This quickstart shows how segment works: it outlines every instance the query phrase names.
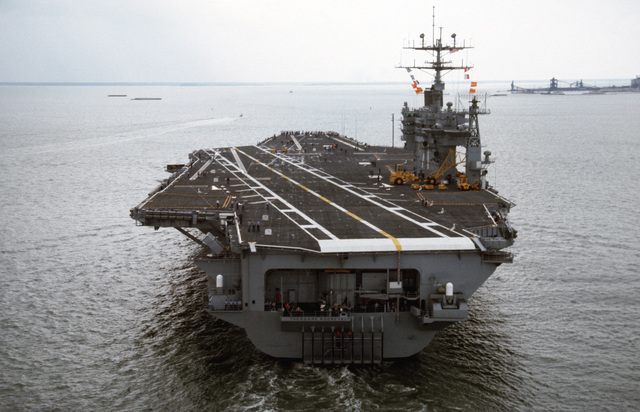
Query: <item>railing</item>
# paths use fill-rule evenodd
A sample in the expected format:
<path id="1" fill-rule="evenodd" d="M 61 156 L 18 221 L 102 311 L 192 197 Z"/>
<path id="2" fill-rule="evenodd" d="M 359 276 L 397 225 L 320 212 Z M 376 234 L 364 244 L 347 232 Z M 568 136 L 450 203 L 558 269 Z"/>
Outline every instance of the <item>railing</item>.
<path id="1" fill-rule="evenodd" d="M 381 305 L 378 307 L 368 307 L 360 306 L 349 309 L 343 309 L 337 312 L 326 310 L 328 311 L 291 310 L 287 310 L 280 307 L 265 305 L 265 311 L 280 311 L 283 316 L 289 316 L 293 317 L 297 316 L 332 317 L 338 317 L 345 313 L 348 315 L 351 313 L 378 313 L 395 312 L 399 311 L 395 307 L 393 308 L 388 305 Z M 405 312 L 409 311 L 411 306 L 401 306 L 399 312 Z"/>
<path id="2" fill-rule="evenodd" d="M 202 292 L 202 303 L 204 307 L 212 311 L 227 311 L 231 312 L 236 311 L 243 311 L 243 306 L 242 308 L 243 302 L 240 300 L 223 302 L 219 302 L 216 300 L 209 300 L 206 292 Z M 219 295 L 212 295 L 215 296 L 221 296 Z"/>
<path id="3" fill-rule="evenodd" d="M 232 304 L 225 305 L 223 304 L 212 304 L 210 303 L 206 305 L 210 310 L 215 311 L 242 311 L 242 305 Z"/>
<path id="4" fill-rule="evenodd" d="M 297 318 L 304 321 L 304 318 L 350 318 L 351 316 L 349 312 L 345 311 L 337 313 L 330 312 L 324 311 L 308 312 L 300 311 L 292 311 L 290 312 L 284 311 L 281 312 L 281 317 Z"/>
<path id="5" fill-rule="evenodd" d="M 487 251 L 482 254 L 482 258 L 483 262 L 494 263 L 513 263 L 513 259 L 514 257 L 513 253 L 505 251 Z"/>

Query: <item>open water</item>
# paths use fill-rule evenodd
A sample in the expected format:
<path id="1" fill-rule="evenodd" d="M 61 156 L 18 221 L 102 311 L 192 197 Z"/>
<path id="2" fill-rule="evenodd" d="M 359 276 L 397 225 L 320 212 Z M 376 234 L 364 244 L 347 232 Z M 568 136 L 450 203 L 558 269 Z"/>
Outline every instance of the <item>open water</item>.
<path id="1" fill-rule="evenodd" d="M 391 114 L 395 112 L 397 145 L 401 103 L 420 104 L 407 85 L 270 85 L 262 86 L 162 87 L 105 86 L 101 87 L 0 87 L 0 410 L 321 410 L 325 411 L 416 410 L 640 410 L 640 250 L 639 246 L 640 94 L 544 96 L 512 95 L 487 100 L 493 114 L 479 118 L 483 142 L 497 160 L 489 175 L 501 194 L 517 203 L 510 218 L 519 232 L 513 265 L 502 265 L 471 299 L 470 320 L 442 331 L 429 347 L 415 357 L 371 367 L 313 367 L 269 358 L 253 348 L 242 331 L 210 318 L 199 305 L 206 281 L 190 260 L 198 248 L 176 231 L 137 227 L 127 214 L 165 177 L 165 164 L 185 162 L 189 151 L 221 145 L 253 144 L 282 130 L 334 130 L 370 143 L 391 144 Z M 134 101 L 133 97 L 162 97 L 154 101 Z M 127 94 L 127 98 L 106 97 L 110 94 Z"/>

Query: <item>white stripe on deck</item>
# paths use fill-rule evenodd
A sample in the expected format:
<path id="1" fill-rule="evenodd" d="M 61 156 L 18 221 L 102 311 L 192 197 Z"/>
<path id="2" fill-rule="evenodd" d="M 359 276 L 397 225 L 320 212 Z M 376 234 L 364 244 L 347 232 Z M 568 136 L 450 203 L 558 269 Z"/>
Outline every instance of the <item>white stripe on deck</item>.
<path id="1" fill-rule="evenodd" d="M 291 178 L 283 174 L 257 159 L 246 153 L 236 148 L 240 152 L 252 160 L 280 176 L 311 194 L 320 199 L 368 227 L 383 236 L 387 238 L 385 241 L 391 241 L 396 250 L 398 251 L 402 250 L 402 246 L 397 240 L 397 239 L 371 223 L 365 220 L 332 201 L 305 186 Z"/>
<path id="2" fill-rule="evenodd" d="M 238 154 L 236 150 L 231 149 L 231 152 L 233 156 L 236 161 L 238 167 L 243 174 L 247 175 L 247 171 Z"/>
<path id="3" fill-rule="evenodd" d="M 306 166 L 304 167 L 290 160 L 285 156 L 273 156 L 275 157 L 327 182 L 336 186 L 379 207 L 408 221 L 437 235 L 445 238 L 450 237 L 434 228 L 437 227 L 450 231 L 450 230 L 437 223 L 432 221 L 406 209 L 396 205 L 390 207 L 379 203 L 376 199 L 383 200 L 374 195 L 367 193 L 363 194 L 350 189 L 354 186 L 345 182 L 342 182 L 334 176 L 330 178 L 324 176 L 326 172 Z M 404 212 L 420 216 L 423 221 L 419 221 L 401 212 Z M 273 155 L 263 148 L 255 146 L 265 153 Z"/>
<path id="4" fill-rule="evenodd" d="M 298 150 L 302 151 L 302 149 L 303 149 L 301 145 L 294 135 L 290 135 L 291 138 L 295 144 L 297 146 Z"/>
<path id="5" fill-rule="evenodd" d="M 341 143 L 345 145 L 353 148 L 357 150 L 364 151 L 364 148 L 357 146 L 356 145 L 344 140 L 340 137 L 332 136 L 328 136 L 329 138 Z"/>
<path id="6" fill-rule="evenodd" d="M 308 223 L 303 226 L 317 229 L 321 231 L 333 240 L 338 240 L 338 237 L 322 226 L 303 212 L 295 207 L 286 200 L 261 183 L 246 171 L 242 172 L 238 166 L 223 156 L 221 156 L 217 159 L 220 165 L 235 175 L 231 168 L 235 168 L 237 172 L 241 172 L 256 185 L 252 187 L 254 191 L 263 190 L 269 194 L 269 196 L 259 195 L 264 199 L 275 199 L 281 201 L 286 207 L 286 209 L 280 209 L 274 204 L 271 206 L 280 211 L 280 212 L 302 230 L 318 242 L 320 241 L 287 214 L 282 211 L 284 210 L 294 212 Z M 235 147 L 230 150 L 234 151 L 239 150 Z"/>
<path id="7" fill-rule="evenodd" d="M 189 178 L 192 181 L 198 178 L 199 175 L 213 162 L 213 159 L 211 158 L 198 170 L 199 171 Z"/>
<path id="8" fill-rule="evenodd" d="M 394 252 L 398 250 L 389 239 L 384 238 L 368 239 L 355 239 L 321 240 L 318 241 L 322 252 L 327 253 L 388 252 Z M 475 250 L 476 247 L 472 239 L 464 237 L 452 237 L 450 238 L 398 238 L 397 240 L 402 247 L 402 251 L 432 251 L 455 250 Z"/>

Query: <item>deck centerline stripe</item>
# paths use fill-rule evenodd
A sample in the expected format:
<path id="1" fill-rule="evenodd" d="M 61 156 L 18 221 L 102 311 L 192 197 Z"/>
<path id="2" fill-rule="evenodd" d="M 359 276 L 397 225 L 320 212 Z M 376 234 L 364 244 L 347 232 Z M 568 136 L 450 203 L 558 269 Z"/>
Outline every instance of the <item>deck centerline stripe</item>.
<path id="1" fill-rule="evenodd" d="M 373 200 L 375 198 L 383 201 L 385 200 L 369 193 L 365 194 L 358 193 L 348 188 L 347 186 L 354 187 L 344 182 L 336 182 L 329 179 L 322 175 L 327 173 L 311 167 L 304 167 L 290 160 L 283 156 L 273 156 L 275 157 L 321 179 L 336 186 L 381 208 L 404 219 L 441 237 L 449 237 L 448 235 L 430 226 L 424 226 L 424 222 L 420 222 L 398 211 L 397 208 L 406 212 L 416 214 L 395 204 L 391 207 L 384 206 L 380 203 Z M 449 230 L 439 224 L 421 216 L 425 220 L 429 223 L 448 231 Z M 268 154 L 273 155 L 262 148 L 257 146 L 253 146 Z M 338 180 L 335 176 L 328 175 L 335 179 Z"/>
<path id="2" fill-rule="evenodd" d="M 332 239 L 337 240 L 338 238 L 330 232 L 318 224 L 303 213 L 291 205 L 284 199 L 280 197 L 258 182 L 251 176 L 247 173 L 244 174 L 260 186 L 251 189 L 257 192 L 257 190 L 262 189 L 271 193 L 273 197 L 282 201 L 287 206 L 293 208 L 287 211 L 296 213 L 304 219 L 308 221 L 312 225 L 304 225 L 308 228 L 315 228 L 320 230 Z M 303 230 L 307 234 L 318 242 L 320 239 L 313 235 L 301 225 L 285 213 L 281 213 L 286 217 Z M 230 172 L 236 174 L 220 161 L 218 163 Z M 232 163 L 227 159 L 222 156 L 223 159 L 232 165 Z M 277 210 L 280 210 L 276 205 L 272 206 Z M 263 195 L 258 194 L 256 195 L 265 198 Z"/>
<path id="3" fill-rule="evenodd" d="M 368 222 L 339 205 L 332 201 L 322 196 L 318 193 L 300 184 L 291 178 L 286 178 L 291 182 L 302 188 L 314 196 L 323 200 L 332 206 L 345 213 L 354 219 L 364 224 L 372 229 L 376 232 L 392 240 L 395 246 L 398 251 L 403 250 L 398 240 L 394 237 L 390 235 Z M 234 149 L 243 154 L 249 158 L 253 161 L 264 166 L 265 164 L 259 160 L 237 148 Z M 276 171 L 279 175 L 285 177 L 285 175 L 280 173 Z"/>
<path id="4" fill-rule="evenodd" d="M 248 173 L 243 173 L 246 177 L 252 181 L 257 187 L 253 188 L 261 197 L 265 198 L 267 196 L 261 195 L 256 191 L 260 189 L 265 191 L 275 198 L 282 202 L 286 207 L 294 211 L 298 215 L 321 231 L 330 238 L 337 241 L 339 238 L 300 210 L 296 208 L 285 199 L 278 195 L 270 189 L 265 186 Z M 217 160 L 219 164 L 230 172 L 234 174 L 234 176 L 242 180 L 238 175 L 229 168 L 234 166 L 236 170 L 240 171 L 239 167 L 224 156 L 219 156 Z M 301 225 L 285 213 L 281 213 L 285 216 L 311 237 L 317 241 L 319 241 L 319 239 L 311 234 L 308 230 L 304 229 Z M 231 150 L 236 150 L 239 152 L 245 154 L 237 148 L 231 148 Z M 273 205 L 276 209 L 280 210 L 277 206 Z M 247 186 L 251 187 L 246 181 Z"/>
<path id="5" fill-rule="evenodd" d="M 397 250 L 399 251 L 401 250 L 401 246 L 397 238 L 394 237 L 390 235 L 383 231 L 378 232 L 389 238 L 393 241 L 395 245 Z"/>

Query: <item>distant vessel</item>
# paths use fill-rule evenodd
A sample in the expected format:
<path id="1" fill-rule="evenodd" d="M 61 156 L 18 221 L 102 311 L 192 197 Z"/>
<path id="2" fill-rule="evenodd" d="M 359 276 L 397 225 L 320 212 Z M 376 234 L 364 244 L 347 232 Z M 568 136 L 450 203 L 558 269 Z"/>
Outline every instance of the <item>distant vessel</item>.
<path id="1" fill-rule="evenodd" d="M 464 69 L 445 61 L 446 55 L 465 46 L 444 44 L 440 38 L 427 45 L 423 43 L 405 48 L 431 54 L 434 60 L 414 69 L 434 71 L 435 81 L 424 93 L 424 106 L 413 109 L 405 103 L 402 109 L 402 148 L 373 146 L 333 132 L 303 131 L 284 131 L 253 146 L 208 148 L 191 153 L 187 165 L 167 165 L 173 175 L 150 193 L 148 198 L 131 210 L 131 217 L 144 227 L 174 227 L 202 247 L 202 253 L 193 260 L 208 275 L 209 285 L 203 304 L 213 316 L 243 328 L 255 346 L 272 357 L 297 359 L 310 364 L 364 364 L 411 356 L 425 348 L 438 330 L 468 317 L 469 299 L 498 266 L 514 259 L 508 249 L 518 234 L 507 219 L 513 203 L 497 193 L 487 181 L 487 169 L 492 162 L 490 151 L 482 151 L 478 115 L 480 108 L 474 96 L 468 109 L 456 110 L 443 100 L 445 85 L 441 76 L 448 71 Z"/>
<path id="2" fill-rule="evenodd" d="M 162 98 L 158 97 L 138 97 L 131 99 L 132 100 L 162 100 Z"/>
<path id="3" fill-rule="evenodd" d="M 565 92 L 586 92 L 586 94 L 603 94 L 607 92 L 640 92 L 640 76 L 636 76 L 636 78 L 632 79 L 629 86 L 621 86 L 599 87 L 591 85 L 587 85 L 581 80 L 570 83 L 564 87 L 559 86 L 559 80 L 555 78 L 550 79 L 549 87 L 545 88 L 527 88 L 516 86 L 514 81 L 511 82 L 511 88 L 510 90 L 512 94 L 544 94 L 561 95 Z"/>

